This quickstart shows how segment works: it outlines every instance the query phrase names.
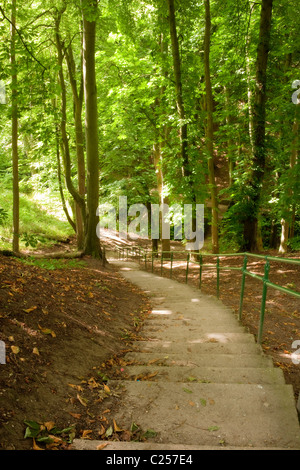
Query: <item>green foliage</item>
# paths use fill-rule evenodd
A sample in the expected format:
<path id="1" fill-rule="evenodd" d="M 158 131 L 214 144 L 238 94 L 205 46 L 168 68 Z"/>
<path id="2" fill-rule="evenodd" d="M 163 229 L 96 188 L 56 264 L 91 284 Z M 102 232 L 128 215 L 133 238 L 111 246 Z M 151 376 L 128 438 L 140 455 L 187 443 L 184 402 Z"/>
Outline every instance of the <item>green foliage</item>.
<path id="1" fill-rule="evenodd" d="M 52 244 L 59 240 L 65 239 L 73 233 L 68 223 L 64 220 L 58 197 L 55 193 L 37 193 L 33 195 L 20 194 L 20 234 L 21 248 L 36 248 L 39 242 L 47 245 Z M 0 231 L 1 249 L 7 249 L 11 248 L 9 239 L 10 240 L 12 236 L 12 195 L 11 191 L 2 189 L 0 193 L 0 206 L 6 215 L 0 227 Z"/>
<path id="2" fill-rule="evenodd" d="M 8 214 L 6 210 L 0 207 L 0 225 L 3 225 L 4 223 L 8 218 Z"/>
<path id="3" fill-rule="evenodd" d="M 75 436 L 75 430 L 74 426 L 72 426 L 62 429 L 57 428 L 54 423 L 49 422 L 44 424 L 31 420 L 25 420 L 24 423 L 26 426 L 24 438 L 30 438 L 41 444 L 54 444 L 58 445 L 64 442 L 67 443 L 71 443 Z"/>
<path id="4" fill-rule="evenodd" d="M 85 262 L 75 259 L 50 259 L 48 258 L 42 259 L 30 257 L 28 258 L 20 259 L 23 263 L 38 267 L 47 270 L 52 270 L 77 268 L 81 268 L 85 267 Z"/>
<path id="5" fill-rule="evenodd" d="M 96 66 L 99 122 L 100 202 L 111 202 L 117 207 L 118 196 L 127 195 L 129 204 L 158 202 L 157 182 L 153 159 L 153 146 L 158 141 L 163 144 L 163 161 L 164 189 L 171 203 L 191 202 L 195 190 L 197 202 L 207 201 L 210 193 L 207 171 L 207 153 L 205 149 L 205 125 L 206 121 L 203 49 L 204 19 L 203 1 L 176 2 L 177 13 L 176 18 L 180 50 L 183 95 L 188 133 L 188 153 L 191 176 L 183 179 L 178 135 L 182 124 L 178 118 L 174 85 L 173 65 L 166 2 L 128 0 L 66 2 L 47 0 L 35 3 L 35 8 L 23 2 L 18 5 L 17 20 L 19 31 L 17 42 L 19 133 L 19 182 L 21 193 L 21 239 L 23 247 L 36 248 L 42 239 L 61 238 L 71 233 L 58 201 L 57 154 L 61 147 L 56 140 L 56 130 L 61 118 L 61 90 L 56 78 L 59 70 L 53 39 L 53 12 L 64 4 L 66 8 L 60 26 L 61 41 L 64 46 L 72 45 L 75 62 L 74 74 L 79 91 L 82 72 L 81 53 L 81 29 L 82 13 L 90 21 L 97 21 Z M 210 62 L 214 104 L 214 144 L 218 174 L 219 199 L 231 203 L 220 225 L 221 246 L 224 250 L 243 245 L 243 223 L 253 216 L 255 189 L 251 192 L 247 186 L 252 164 L 252 152 L 249 131 L 250 111 L 248 93 L 255 90 L 255 66 L 261 4 L 253 2 L 211 2 L 212 28 Z M 299 223 L 300 168 L 299 161 L 291 165 L 292 150 L 296 147 L 294 122 L 299 122 L 299 107 L 292 103 L 291 82 L 300 78 L 298 37 L 300 26 L 299 2 L 278 0 L 274 5 L 271 45 L 268 74 L 266 130 L 267 156 L 262 189 L 259 203 L 261 228 L 265 246 L 268 247 L 273 227 L 278 233 L 281 217 L 291 220 L 295 214 L 295 239 L 289 241 L 290 249 L 298 249 Z M 0 219 L 2 244 L 9 249 L 12 221 L 11 115 L 11 72 L 9 56 L 10 24 L 1 16 L 0 79 L 6 83 L 7 105 L 0 105 Z M 70 147 L 72 184 L 77 187 L 77 170 L 73 94 L 65 60 L 63 66 L 67 90 L 67 131 Z M 49 201 L 55 201 L 55 207 L 48 206 L 44 209 L 33 199 L 39 194 L 45 194 Z M 68 202 L 70 198 L 64 182 L 65 170 L 62 163 L 63 194 Z M 230 184 L 228 172 L 229 161 L 233 163 Z M 10 3 L 4 5 L 6 16 L 10 16 Z M 83 108 L 82 123 L 86 116 Z"/>

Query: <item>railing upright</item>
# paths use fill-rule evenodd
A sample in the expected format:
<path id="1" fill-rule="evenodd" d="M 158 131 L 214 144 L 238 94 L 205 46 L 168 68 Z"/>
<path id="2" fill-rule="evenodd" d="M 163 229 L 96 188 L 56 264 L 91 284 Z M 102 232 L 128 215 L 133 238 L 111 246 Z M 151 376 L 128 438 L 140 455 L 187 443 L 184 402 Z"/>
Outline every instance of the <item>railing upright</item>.
<path id="1" fill-rule="evenodd" d="M 188 281 L 188 277 L 189 265 L 190 257 L 190 253 L 188 253 L 187 256 L 186 272 L 186 282 L 185 280 L 186 284 Z"/>
<path id="2" fill-rule="evenodd" d="M 241 291 L 240 296 L 239 315 L 239 319 L 241 322 L 242 316 L 243 303 L 244 295 L 245 283 L 247 266 L 248 258 L 246 254 L 244 256 L 242 271 Z"/>
<path id="3" fill-rule="evenodd" d="M 203 264 L 203 260 L 202 253 L 199 257 L 199 289 L 201 289 L 202 285 L 202 274 Z"/>
<path id="4" fill-rule="evenodd" d="M 264 269 L 263 286 L 262 298 L 261 305 L 260 319 L 259 324 L 259 328 L 257 340 L 258 344 L 261 344 L 262 340 L 262 336 L 264 321 L 265 312 L 266 300 L 268 284 L 267 284 L 269 279 L 270 263 L 269 261 L 266 257 L 266 261 Z"/>
<path id="5" fill-rule="evenodd" d="M 220 260 L 218 255 L 217 258 L 217 264 L 216 262 L 217 268 L 217 298 L 219 299 L 220 282 Z"/>

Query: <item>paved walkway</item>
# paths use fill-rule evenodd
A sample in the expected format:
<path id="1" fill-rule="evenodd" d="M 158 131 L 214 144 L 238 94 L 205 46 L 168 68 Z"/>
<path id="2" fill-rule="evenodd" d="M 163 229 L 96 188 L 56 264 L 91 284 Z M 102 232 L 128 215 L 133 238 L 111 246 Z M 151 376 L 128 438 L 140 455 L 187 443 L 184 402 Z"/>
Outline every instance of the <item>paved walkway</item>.
<path id="1" fill-rule="evenodd" d="M 144 443 L 109 442 L 104 450 L 173 449 L 300 449 L 300 428 L 292 386 L 286 384 L 281 370 L 273 366 L 272 360 L 264 354 L 252 335 L 245 330 L 231 310 L 213 297 L 202 295 L 200 291 L 190 286 L 140 270 L 137 264 L 129 262 L 117 262 L 120 266 L 120 271 L 125 278 L 148 293 L 152 301 L 153 310 L 141 333 L 143 340 L 134 343 L 134 351 L 127 354 L 125 361 L 132 362 L 123 373 L 130 377 L 124 381 L 113 381 L 107 385 L 121 388 L 119 407 L 113 415 L 116 422 L 125 429 L 130 429 L 132 423 L 138 424 L 144 431 L 153 430 L 158 434 Z M 74 444 L 74 449 L 95 449 L 102 442 L 77 440 Z M 140 375 L 144 378 L 140 381 L 135 379 Z M 146 374 L 149 380 L 144 380 Z"/>

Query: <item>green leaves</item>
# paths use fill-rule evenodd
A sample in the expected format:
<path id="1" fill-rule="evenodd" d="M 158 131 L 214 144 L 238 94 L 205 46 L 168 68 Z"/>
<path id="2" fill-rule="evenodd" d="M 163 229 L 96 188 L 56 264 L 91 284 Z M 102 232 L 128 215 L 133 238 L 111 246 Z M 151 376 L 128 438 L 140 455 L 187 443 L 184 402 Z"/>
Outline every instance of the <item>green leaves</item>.
<path id="1" fill-rule="evenodd" d="M 29 438 L 33 439 L 33 448 L 37 450 L 41 449 L 35 444 L 37 443 L 46 445 L 46 448 L 54 448 L 63 446 L 72 442 L 75 435 L 74 425 L 66 428 L 60 429 L 56 427 L 54 422 L 48 421 L 50 422 L 41 423 L 31 420 L 24 420 L 24 423 L 26 426 L 24 437 L 25 439 Z"/>

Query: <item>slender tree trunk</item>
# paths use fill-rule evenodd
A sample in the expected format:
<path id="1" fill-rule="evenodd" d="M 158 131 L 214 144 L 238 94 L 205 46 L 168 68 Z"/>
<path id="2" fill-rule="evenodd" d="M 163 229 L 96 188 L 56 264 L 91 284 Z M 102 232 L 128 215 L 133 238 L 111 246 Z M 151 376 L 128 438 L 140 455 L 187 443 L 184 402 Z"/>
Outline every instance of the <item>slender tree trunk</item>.
<path id="1" fill-rule="evenodd" d="M 234 152 L 233 150 L 236 145 L 233 138 L 231 136 L 231 126 L 233 126 L 233 118 L 231 112 L 230 91 L 225 85 L 224 90 L 225 95 L 226 115 L 226 122 L 228 131 L 227 134 L 227 148 L 228 156 L 227 154 L 228 162 L 228 167 L 229 185 L 230 188 L 233 185 L 234 181 L 233 175 L 235 164 Z"/>
<path id="2" fill-rule="evenodd" d="M 83 197 L 79 193 L 74 186 L 72 179 L 71 170 L 71 159 L 66 125 L 67 121 L 67 97 L 66 86 L 64 77 L 63 64 L 63 47 L 61 42 L 59 29 L 60 25 L 61 17 L 64 10 L 57 12 L 55 20 L 55 32 L 57 52 L 58 56 L 59 74 L 59 80 L 61 88 L 61 123 L 60 130 L 61 128 L 62 146 L 63 154 L 65 171 L 65 175 L 66 183 L 68 190 L 76 203 L 80 206 L 82 213 L 83 220 L 85 220 L 86 214 L 85 202 Z"/>
<path id="3" fill-rule="evenodd" d="M 190 172 L 188 159 L 187 148 L 187 125 L 185 121 L 186 118 L 182 92 L 181 65 L 177 32 L 176 24 L 175 9 L 174 0 L 167 0 L 169 12 L 169 18 L 170 32 L 172 47 L 173 64 L 174 72 L 175 85 L 176 101 L 177 109 L 180 121 L 180 135 L 181 153 L 183 168 L 183 176 L 190 176 L 191 172 Z"/>
<path id="4" fill-rule="evenodd" d="M 181 149 L 182 171 L 182 175 L 187 179 L 187 183 L 190 187 L 190 191 L 193 204 L 196 204 L 196 195 L 192 178 L 192 169 L 190 165 L 188 153 L 188 127 L 186 121 L 186 117 L 183 96 L 181 70 L 181 61 L 180 57 L 179 46 L 176 23 L 175 6 L 174 0 L 167 0 L 169 15 L 169 24 L 172 49 L 174 76 L 175 85 L 176 103 L 180 124 L 180 141 Z M 196 228 L 195 210 L 193 211 L 192 222 L 192 228 L 194 232 Z"/>
<path id="5" fill-rule="evenodd" d="M 253 157 L 254 152 L 253 129 L 253 120 L 252 97 L 252 93 L 251 78 L 252 74 L 251 74 L 250 51 L 250 35 L 251 27 L 252 13 L 255 6 L 253 3 L 252 7 L 250 4 L 250 9 L 249 28 L 248 33 L 246 39 L 246 47 L 245 51 L 246 59 L 247 86 L 248 111 L 248 121 L 249 137 L 251 149 L 251 157 Z"/>
<path id="6" fill-rule="evenodd" d="M 287 244 L 288 240 L 294 236 L 295 207 L 295 204 L 293 203 L 291 208 L 287 208 L 287 214 L 281 220 L 281 235 L 280 242 L 279 253 L 287 253 Z M 295 115 L 292 132 L 293 136 L 292 148 L 291 152 L 290 161 L 290 169 L 294 168 L 297 162 L 298 155 L 299 149 L 299 139 L 298 135 L 299 129 L 298 113 L 300 108 L 300 104 L 297 104 L 296 107 Z M 290 197 L 293 197 L 293 190 L 289 187 L 288 192 Z"/>
<path id="7" fill-rule="evenodd" d="M 81 76 L 80 84 L 78 88 L 76 77 L 75 64 L 71 43 L 66 51 L 65 49 L 65 55 L 68 67 L 69 74 L 73 97 L 74 111 L 75 133 L 76 146 L 77 164 L 78 188 L 78 192 L 81 197 L 85 199 L 85 167 L 84 144 L 84 134 L 82 122 L 83 91 L 83 77 Z M 85 220 L 83 218 L 80 205 L 77 202 L 75 207 L 76 213 L 76 222 L 77 244 L 78 249 L 81 250 L 84 248 Z"/>
<path id="8" fill-rule="evenodd" d="M 59 188 L 63 209 L 67 219 L 74 231 L 75 233 L 76 231 L 76 225 L 72 219 L 70 215 L 66 204 L 63 190 L 62 177 L 61 171 L 60 150 L 60 136 L 59 127 L 57 124 L 56 129 L 56 145 L 57 167 L 57 171 Z"/>
<path id="9" fill-rule="evenodd" d="M 95 51 L 96 29 L 97 1 L 93 0 L 88 4 L 90 10 L 91 6 L 93 11 L 92 17 L 87 15 L 85 8 L 85 2 L 82 2 L 83 8 L 83 69 L 84 85 L 85 107 L 86 116 L 85 121 L 86 147 L 87 171 L 87 220 L 84 252 L 96 258 L 101 258 L 102 254 L 99 240 L 96 231 L 99 220 L 99 216 L 97 216 L 97 210 L 99 203 L 99 167 L 98 144 L 98 124 L 97 101 L 96 76 L 95 69 Z"/>
<path id="10" fill-rule="evenodd" d="M 257 240 L 257 231 L 260 197 L 265 168 L 265 160 L 266 156 L 265 139 L 266 111 L 266 99 L 267 67 L 270 42 L 271 23 L 273 0 L 262 0 L 261 9 L 259 40 L 257 52 L 256 69 L 256 84 L 253 111 L 253 153 L 252 166 L 248 183 L 250 198 L 250 202 L 247 213 L 248 218 L 244 223 L 244 249 L 251 251 L 258 251 Z"/>
<path id="11" fill-rule="evenodd" d="M 210 47 L 211 25 L 210 4 L 210 0 L 204 0 L 205 6 L 205 27 L 204 50 L 205 76 L 206 100 L 206 109 L 207 113 L 206 128 L 206 144 L 208 152 L 208 161 L 209 181 L 211 194 L 212 212 L 212 249 L 213 253 L 219 253 L 218 228 L 218 204 L 217 189 L 215 180 L 214 163 L 213 157 L 214 153 L 213 140 L 214 142 L 213 127 L 213 99 L 211 82 L 210 71 Z"/>
<path id="12" fill-rule="evenodd" d="M 153 159 L 157 180 L 157 187 L 159 195 L 159 202 L 162 210 L 165 204 L 169 204 L 169 200 L 164 194 L 164 185 L 163 170 L 162 166 L 163 162 L 162 157 L 162 145 L 158 137 L 157 142 L 153 145 Z M 166 252 L 170 252 L 170 239 L 164 239 L 162 235 L 162 213 L 160 213 L 160 229 L 161 243 L 162 251 Z"/>
<path id="13" fill-rule="evenodd" d="M 19 253 L 19 184 L 18 161 L 18 109 L 17 84 L 16 55 L 15 51 L 16 39 L 16 0 L 12 0 L 11 27 L 11 65 L 12 73 L 11 77 L 12 81 L 12 132 L 12 156 L 13 178 L 13 250 L 15 253 Z"/>

